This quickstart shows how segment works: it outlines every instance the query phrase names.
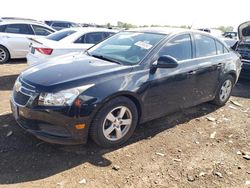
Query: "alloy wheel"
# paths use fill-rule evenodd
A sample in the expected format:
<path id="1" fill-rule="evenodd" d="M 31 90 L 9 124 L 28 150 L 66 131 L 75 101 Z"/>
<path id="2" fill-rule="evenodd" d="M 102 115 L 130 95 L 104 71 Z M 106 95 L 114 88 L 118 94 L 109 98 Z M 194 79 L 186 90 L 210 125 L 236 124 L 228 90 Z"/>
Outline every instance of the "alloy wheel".
<path id="1" fill-rule="evenodd" d="M 123 138 L 128 132 L 132 124 L 132 114 L 128 107 L 123 106 L 119 106 L 111 110 L 107 115 L 104 120 L 103 125 L 103 133 L 106 139 L 110 140 L 111 141 L 117 141 Z"/>
<path id="2" fill-rule="evenodd" d="M 232 88 L 232 84 L 231 80 L 226 80 L 223 84 L 221 88 L 219 96 L 221 101 L 223 102 L 227 100 L 230 95 Z"/>

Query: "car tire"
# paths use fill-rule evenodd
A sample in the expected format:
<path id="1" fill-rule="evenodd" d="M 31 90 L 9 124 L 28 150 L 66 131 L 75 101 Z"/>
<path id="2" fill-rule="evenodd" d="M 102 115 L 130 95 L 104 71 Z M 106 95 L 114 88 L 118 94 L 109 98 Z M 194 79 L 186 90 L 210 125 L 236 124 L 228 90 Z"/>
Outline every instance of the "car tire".
<path id="1" fill-rule="evenodd" d="M 121 145 L 127 141 L 132 135 L 135 129 L 138 122 L 138 112 L 136 106 L 129 98 L 125 97 L 118 97 L 113 99 L 108 102 L 99 110 L 94 118 L 90 128 L 90 135 L 93 141 L 98 145 L 105 148 L 116 147 Z"/>
<path id="2" fill-rule="evenodd" d="M 0 64 L 3 63 L 5 63 L 9 60 L 10 56 L 9 52 L 5 47 L 0 45 Z"/>
<path id="3" fill-rule="evenodd" d="M 235 81 L 233 77 L 230 75 L 229 75 L 225 77 L 221 82 L 217 91 L 215 98 L 212 102 L 218 106 L 222 106 L 225 105 L 225 104 L 228 100 L 230 98 L 233 87 Z"/>

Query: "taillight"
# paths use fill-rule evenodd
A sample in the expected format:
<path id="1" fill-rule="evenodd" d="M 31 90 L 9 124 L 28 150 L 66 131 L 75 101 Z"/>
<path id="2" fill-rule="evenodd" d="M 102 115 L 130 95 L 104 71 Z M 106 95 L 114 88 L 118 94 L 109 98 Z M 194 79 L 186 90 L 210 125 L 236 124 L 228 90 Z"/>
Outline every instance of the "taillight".
<path id="1" fill-rule="evenodd" d="M 53 51 L 53 49 L 49 48 L 36 48 L 34 49 L 41 53 L 47 55 L 51 55 L 51 54 Z"/>

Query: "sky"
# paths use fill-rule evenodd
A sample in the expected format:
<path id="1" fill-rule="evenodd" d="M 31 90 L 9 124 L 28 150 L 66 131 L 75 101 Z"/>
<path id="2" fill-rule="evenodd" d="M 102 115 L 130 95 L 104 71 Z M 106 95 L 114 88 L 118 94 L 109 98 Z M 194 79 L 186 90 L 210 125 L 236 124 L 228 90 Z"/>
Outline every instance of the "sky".
<path id="1" fill-rule="evenodd" d="M 239 0 L 235 1 L 227 0 L 148 0 L 67 0 L 1 0 L 1 6 L 0 17 L 19 17 L 30 18 L 40 20 L 65 20 L 83 23 L 89 23 L 104 24 L 108 23 L 115 24 L 119 21 L 130 23 L 136 25 L 149 25 L 153 24 L 162 25 L 172 25 L 176 26 L 185 25 L 191 25 L 195 28 L 202 27 L 209 27 L 209 28 L 221 26 L 232 26 L 236 28 L 241 22 L 250 21 L 249 6 L 250 8 L 250 0 Z"/>

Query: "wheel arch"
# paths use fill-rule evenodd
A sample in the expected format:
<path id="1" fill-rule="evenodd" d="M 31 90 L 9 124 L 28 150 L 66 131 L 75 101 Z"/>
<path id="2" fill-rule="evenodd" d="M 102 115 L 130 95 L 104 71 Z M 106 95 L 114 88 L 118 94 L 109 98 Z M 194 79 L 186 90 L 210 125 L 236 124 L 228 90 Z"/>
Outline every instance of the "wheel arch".
<path id="1" fill-rule="evenodd" d="M 234 81 L 234 85 L 235 85 L 237 80 L 237 76 L 236 72 L 232 70 L 233 71 L 228 72 L 225 76 L 229 75 L 233 77 Z"/>
<path id="2" fill-rule="evenodd" d="M 138 123 L 140 122 L 142 115 L 143 112 L 142 103 L 138 95 L 137 97 L 137 94 L 129 91 L 128 91 L 121 91 L 123 92 L 118 92 L 106 97 L 106 98 L 103 99 L 101 103 L 97 108 L 93 116 L 94 118 L 95 116 L 100 109 L 108 102 L 115 98 L 120 97 L 125 97 L 131 100 L 135 105 L 137 109 L 138 115 Z"/>

